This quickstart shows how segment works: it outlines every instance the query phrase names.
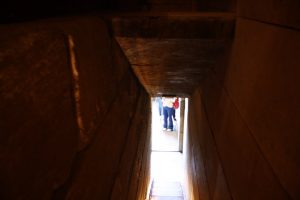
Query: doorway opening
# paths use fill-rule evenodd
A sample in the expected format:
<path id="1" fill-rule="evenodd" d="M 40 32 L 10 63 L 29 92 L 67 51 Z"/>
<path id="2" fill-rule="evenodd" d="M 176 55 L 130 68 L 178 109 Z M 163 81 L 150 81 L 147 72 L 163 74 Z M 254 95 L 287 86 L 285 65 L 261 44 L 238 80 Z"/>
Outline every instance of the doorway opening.
<path id="1" fill-rule="evenodd" d="M 179 108 L 172 108 L 172 113 L 170 117 L 167 117 L 168 111 L 164 110 L 163 101 L 167 99 L 163 97 L 156 97 L 151 99 L 152 105 L 152 152 L 182 152 L 182 143 L 183 137 L 180 137 L 181 129 L 182 116 L 181 115 L 182 98 L 178 98 Z M 176 97 L 171 98 L 167 98 L 175 102 Z M 172 123 L 172 127 L 170 127 L 170 120 Z"/>
<path id="2" fill-rule="evenodd" d="M 183 188 L 184 176 L 183 145 L 183 141 L 187 116 L 187 98 L 178 98 L 179 105 L 172 117 L 173 126 L 170 126 L 168 117 L 166 112 L 163 108 L 166 99 L 162 97 L 151 98 L 152 120 L 152 141 L 151 164 L 151 181 L 150 186 L 149 199 L 152 200 L 163 198 L 184 199 L 184 186 Z M 169 99 L 173 99 L 174 103 L 177 97 L 168 97 Z"/>

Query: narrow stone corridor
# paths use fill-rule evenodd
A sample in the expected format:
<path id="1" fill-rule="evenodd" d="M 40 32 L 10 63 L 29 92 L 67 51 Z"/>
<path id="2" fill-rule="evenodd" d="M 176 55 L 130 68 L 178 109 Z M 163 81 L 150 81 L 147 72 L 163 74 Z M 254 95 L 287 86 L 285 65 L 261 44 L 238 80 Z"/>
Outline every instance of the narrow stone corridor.
<path id="1" fill-rule="evenodd" d="M 300 0 L 120 0 L 26 0 L 11 0 L 0 7 L 0 200 L 149 200 L 150 186 L 152 199 L 165 200 L 300 200 L 300 77 Z M 151 105 L 151 96 L 182 97 L 181 105 L 185 105 L 184 116 L 177 116 L 176 131 L 163 131 L 157 108 Z M 152 116 L 159 117 L 153 121 Z"/>

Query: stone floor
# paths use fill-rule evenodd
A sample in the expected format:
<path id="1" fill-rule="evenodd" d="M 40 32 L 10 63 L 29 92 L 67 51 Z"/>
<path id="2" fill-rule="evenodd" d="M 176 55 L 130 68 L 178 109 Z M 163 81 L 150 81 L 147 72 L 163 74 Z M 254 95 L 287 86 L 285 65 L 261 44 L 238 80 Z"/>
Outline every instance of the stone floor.
<path id="1" fill-rule="evenodd" d="M 151 196 L 151 200 L 184 200 L 183 196 L 183 192 L 182 187 L 180 182 L 169 182 L 159 181 L 155 181 L 152 183 Z"/>

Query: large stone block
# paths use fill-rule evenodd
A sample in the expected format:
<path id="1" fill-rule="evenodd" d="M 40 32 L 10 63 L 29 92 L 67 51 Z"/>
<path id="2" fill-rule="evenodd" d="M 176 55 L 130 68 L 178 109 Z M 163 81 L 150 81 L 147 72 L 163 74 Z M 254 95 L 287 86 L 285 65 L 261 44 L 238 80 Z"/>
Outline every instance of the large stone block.
<path id="1" fill-rule="evenodd" d="M 74 61 L 69 63 L 77 70 L 77 76 L 76 81 L 73 76 L 74 84 L 74 88 L 78 88 L 78 94 L 76 100 L 77 114 L 80 119 L 80 125 L 81 123 L 79 142 L 80 140 L 79 150 L 83 149 L 93 139 L 98 124 L 102 121 L 118 92 L 117 89 L 120 82 L 124 75 L 128 70 L 130 66 L 127 62 L 118 46 L 109 34 L 106 25 L 103 20 L 96 17 L 70 17 L 68 18 L 61 18 L 34 22 L 21 24 L 19 26 L 24 30 L 29 27 L 35 30 L 51 30 L 63 32 L 69 40 L 71 38 L 72 48 L 69 48 L 67 53 L 70 58 L 73 57 Z M 70 46 L 70 40 L 66 45 Z"/>
<path id="2" fill-rule="evenodd" d="M 228 181 L 230 190 L 234 199 L 289 199 L 288 195 L 272 170 L 269 163 L 261 152 L 256 141 L 239 112 L 226 91 L 219 82 L 213 75 L 208 81 L 205 86 L 204 100 L 208 115 L 208 119 L 210 122 L 216 140 L 217 148 L 220 154 L 220 159 L 223 165 L 225 175 Z M 256 181 L 256 177 L 260 177 L 260 181 Z M 259 166 L 266 170 L 259 170 Z M 217 97 L 219 99 L 213 99 Z M 267 190 L 263 188 L 269 188 Z"/>
<path id="3" fill-rule="evenodd" d="M 143 112 L 143 122 L 148 124 L 140 124 L 137 128 L 143 128 L 140 133 L 140 138 L 134 138 L 139 140 L 138 143 L 135 160 L 132 171 L 130 183 L 130 187 L 128 192 L 127 199 L 146 199 L 147 192 L 150 182 L 150 169 L 151 141 L 152 129 L 151 125 L 150 106 L 150 99 L 147 93 L 147 99 L 142 99 L 145 98 L 145 92 L 142 90 L 141 97 L 142 101 L 140 105 L 144 108 L 136 112 Z"/>
<path id="4" fill-rule="evenodd" d="M 143 137 L 144 134 L 149 135 L 148 128 L 148 119 L 150 119 L 150 99 L 146 93 L 147 92 L 142 91 L 138 98 L 137 105 L 134 115 L 132 119 L 128 134 L 126 138 L 126 145 L 125 143 L 119 166 L 116 174 L 117 174 L 111 196 L 111 200 L 126 199 L 129 195 L 130 190 L 133 196 L 137 196 L 138 192 L 137 190 L 139 186 L 142 186 L 143 180 L 139 177 L 141 177 L 147 180 L 147 176 L 140 172 L 143 171 L 145 167 L 144 164 L 143 159 L 137 159 L 141 156 L 144 157 L 143 152 L 138 153 L 140 147 L 142 152 L 148 148 L 150 149 L 150 145 L 145 145 L 145 141 L 149 137 Z M 143 191 L 145 196 L 147 188 Z M 146 162 L 145 164 L 151 164 Z M 136 173 L 139 176 L 135 176 Z M 136 182 L 137 184 L 132 183 Z M 150 151 L 148 152 L 150 155 Z"/>
<path id="5" fill-rule="evenodd" d="M 74 180 L 71 185 L 66 198 L 69 199 L 109 199 L 110 197 L 117 171 L 119 167 L 121 157 L 123 153 L 129 129 L 134 112 L 137 100 L 138 88 L 137 82 L 133 78 L 131 73 L 127 73 L 126 78 L 121 83 L 118 95 L 108 112 L 103 121 L 99 126 L 95 139 L 82 155 L 78 170 L 74 175 Z"/>
<path id="6" fill-rule="evenodd" d="M 198 191 L 195 193 L 195 197 L 206 200 L 210 199 L 210 195 L 208 186 L 206 170 L 205 171 L 205 166 L 204 153 L 202 149 L 200 138 L 201 134 L 199 134 L 198 122 L 198 118 L 196 118 L 196 113 L 197 111 L 194 106 L 195 104 L 193 99 L 191 102 L 190 100 L 189 113 L 189 128 L 188 132 L 189 136 L 189 146 L 187 147 L 189 150 L 191 158 L 190 157 L 191 161 L 186 165 L 190 166 L 191 173 L 192 179 L 194 183 L 193 188 L 193 190 Z"/>
<path id="7" fill-rule="evenodd" d="M 78 132 L 74 107 L 71 69 L 68 62 L 67 45 L 64 33 L 57 31 L 39 31 L 28 27 L 24 29 L 20 26 L 1 26 L 0 31 L 0 102 L 0 181 L 1 188 L 0 199 L 50 199 L 53 191 L 67 179 L 77 147 Z"/>
<path id="8" fill-rule="evenodd" d="M 192 97 L 193 99 L 193 107 L 195 111 L 195 119 L 197 119 L 197 125 L 198 127 L 197 132 L 191 132 L 190 134 L 199 134 L 199 142 L 202 154 L 202 159 L 204 164 L 207 181 L 208 188 L 210 196 L 210 199 L 231 199 L 231 194 L 229 193 L 221 162 L 220 162 L 218 153 L 213 135 L 209 122 L 207 120 L 205 109 L 202 102 L 200 90 L 196 90 Z"/>
<path id="9" fill-rule="evenodd" d="M 300 159 L 299 155 L 300 149 L 300 138 L 299 134 L 300 128 L 299 121 L 300 105 L 299 82 L 300 44 L 300 38 L 299 31 L 297 31 L 248 20 L 238 20 L 236 33 L 236 37 L 231 64 L 227 70 L 225 78 L 225 83 L 230 95 L 241 115 L 258 144 L 258 147 L 285 189 L 295 199 L 300 199 L 300 194 L 298 189 L 300 185 Z"/>
<path id="10" fill-rule="evenodd" d="M 136 107 L 137 100 L 142 93 L 146 103 L 148 96 L 132 72 L 128 62 L 121 49 L 108 33 L 104 22 L 97 18 L 81 17 L 75 18 L 48 20 L 1 27 L 0 42 L 0 78 L 1 84 L 0 111 L 0 184 L 3 188 L 0 193 L 1 199 L 110 199 L 114 183 L 127 184 L 130 189 L 135 180 L 144 185 L 133 189 L 134 196 L 143 196 L 146 192 L 145 182 L 138 180 L 141 176 L 149 179 L 149 168 L 142 162 L 149 163 L 150 153 L 150 133 L 145 130 L 129 136 L 129 127 L 137 125 L 131 121 L 135 112 L 143 113 L 142 109 Z M 125 161 L 120 162 L 123 155 L 124 147 L 128 147 L 125 152 L 131 152 L 138 148 L 136 156 L 139 160 L 127 166 Z M 139 170 L 139 177 L 130 176 L 130 172 Z M 123 178 L 116 180 L 117 174 L 121 174 Z M 137 147 L 141 140 L 143 145 Z"/>
<path id="11" fill-rule="evenodd" d="M 91 140 L 96 132 L 98 124 L 101 123 L 118 93 L 118 87 L 122 78 L 129 68 L 129 64 L 123 61 L 124 65 L 119 63 L 123 63 L 118 60 L 119 52 L 114 41 L 109 34 L 105 23 L 97 17 L 78 17 L 61 20 L 54 20 L 50 21 L 48 27 L 55 29 L 61 30 L 73 38 L 74 47 L 73 51 L 78 73 L 78 87 L 80 96 L 78 100 L 78 109 L 80 113 L 82 121 L 81 134 L 81 144 L 80 149 L 83 149 Z M 41 24 L 40 28 L 44 28 Z"/>

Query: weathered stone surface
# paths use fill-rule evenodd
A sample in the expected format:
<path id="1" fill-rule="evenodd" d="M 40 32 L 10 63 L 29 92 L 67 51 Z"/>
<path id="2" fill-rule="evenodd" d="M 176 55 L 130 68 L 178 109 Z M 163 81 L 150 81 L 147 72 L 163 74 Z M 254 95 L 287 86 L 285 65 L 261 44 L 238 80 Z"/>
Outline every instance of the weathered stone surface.
<path id="1" fill-rule="evenodd" d="M 228 95 L 219 83 L 219 81 L 212 76 L 208 80 L 205 87 L 204 100 L 208 116 L 215 139 L 218 151 L 220 155 L 220 159 L 223 164 L 224 171 L 233 198 L 240 199 L 289 199 L 288 195 L 282 187 L 276 176 L 273 173 L 268 162 L 264 158 L 264 156 L 258 147 L 256 142 L 246 124 Z M 259 177 L 259 181 L 255 179 Z"/>
<path id="2" fill-rule="evenodd" d="M 196 110 L 196 116 L 200 129 L 204 133 L 209 131 L 201 121 L 199 105 L 203 99 L 203 109 L 207 112 L 208 121 L 216 144 L 215 148 L 220 156 L 220 162 L 214 158 L 214 148 L 208 136 L 199 138 L 201 147 L 206 146 L 203 157 L 207 172 L 207 177 L 209 189 L 214 198 L 228 192 L 219 189 L 215 190 L 218 183 L 216 178 L 219 164 L 221 163 L 224 170 L 224 177 L 227 181 L 231 195 L 233 199 L 299 199 L 299 154 L 299 138 L 298 133 L 300 128 L 298 123 L 299 119 L 295 113 L 299 112 L 299 95 L 298 88 L 299 82 L 297 77 L 299 58 L 300 57 L 298 49 L 300 44 L 298 31 L 249 20 L 239 19 L 237 22 L 236 37 L 229 57 L 220 63 L 221 67 L 216 68 L 215 72 L 206 77 L 206 81 L 192 97 L 192 104 Z"/>
<path id="3" fill-rule="evenodd" d="M 145 140 L 151 139 L 147 137 L 142 137 L 143 134 L 145 134 L 145 130 L 148 131 L 148 135 L 150 135 L 150 131 L 147 130 L 149 121 L 148 121 L 150 114 L 150 103 L 148 95 L 144 91 L 139 97 L 137 104 L 136 110 L 133 117 L 126 140 L 119 166 L 117 171 L 112 193 L 111 199 L 114 200 L 121 199 L 119 200 L 125 199 L 129 197 L 129 191 L 132 190 L 134 197 L 128 199 L 142 199 L 136 197 L 138 193 L 138 187 L 142 186 L 145 180 L 148 184 L 147 179 L 143 180 L 140 180 L 140 176 L 144 177 L 143 171 L 146 167 L 140 168 L 142 166 L 151 164 L 148 162 L 143 162 L 143 159 L 138 161 L 137 156 L 139 155 L 143 157 L 145 155 L 141 152 L 139 153 L 138 149 L 141 144 L 142 151 L 148 148 L 148 153 L 150 153 L 150 145 L 145 145 Z M 137 184 L 130 184 L 133 182 L 137 182 Z M 147 187 L 142 190 L 147 191 Z M 133 166 L 139 166 L 138 168 Z M 139 176 L 135 176 L 136 173 Z"/>
<path id="4" fill-rule="evenodd" d="M 72 80 L 71 71 L 68 61 L 65 36 L 60 31 L 37 31 L 30 28 L 26 29 L 3 26 L 0 29 L 0 135 L 0 183 L 1 187 L 0 194 L 0 199 L 50 199 L 53 191 L 66 180 L 77 148 L 78 133 L 73 104 Z"/>
<path id="5" fill-rule="evenodd" d="M 83 133 L 87 140 L 82 142 L 84 142 L 83 146 L 90 141 L 94 135 L 98 125 L 102 122 L 112 103 L 118 92 L 118 85 L 123 77 L 125 72 L 129 69 L 129 65 L 121 65 L 117 60 L 118 55 L 114 55 L 115 45 L 111 39 L 103 22 L 97 19 L 90 21 L 87 19 L 78 22 L 69 26 L 64 28 L 68 32 L 73 35 L 78 63 L 79 83 L 81 94 L 80 93 L 81 98 L 79 103 L 83 122 Z M 77 29 L 79 24 L 81 24 L 81 28 Z M 117 57 L 115 62 L 112 57 Z"/>
<path id="6" fill-rule="evenodd" d="M 224 40 L 218 41 L 214 40 L 188 39 L 145 39 L 123 38 L 118 37 L 117 40 L 127 56 L 131 64 L 134 71 L 143 85 L 152 96 L 161 94 L 178 95 L 183 95 L 183 96 L 191 94 L 204 78 L 208 71 L 212 70 L 218 58 L 222 54 L 222 50 L 226 43 Z"/>
<path id="7" fill-rule="evenodd" d="M 281 184 L 293 199 L 300 199 L 300 193 L 298 189 L 300 184 L 300 156 L 299 158 L 300 146 L 299 126 L 300 100 L 299 87 L 300 83 L 298 75 L 300 72 L 299 68 L 300 58 L 300 38 L 299 31 L 297 31 L 256 22 L 249 20 L 238 20 L 234 51 L 233 52 L 232 64 L 228 67 L 225 79 L 225 85 L 243 118 L 246 122 L 261 150 Z M 256 38 L 249 37 L 249 35 L 256 35 Z"/>
<path id="8" fill-rule="evenodd" d="M 212 69 L 219 57 L 223 53 L 223 49 L 232 37 L 235 20 L 231 13 L 172 13 L 168 14 L 164 13 L 138 13 L 130 14 L 126 13 L 120 15 L 120 17 L 111 16 L 112 30 L 114 35 L 117 36 L 117 40 L 127 56 L 132 67 L 141 82 L 150 94 L 154 96 L 163 94 L 168 95 L 190 95 L 201 82 L 206 75 L 206 73 Z"/>
<path id="9" fill-rule="evenodd" d="M 82 120 L 82 130 L 80 141 L 81 142 L 80 149 L 84 148 L 91 140 L 94 135 L 97 128 L 98 124 L 102 122 L 117 94 L 118 85 L 129 67 L 128 63 L 125 65 L 120 62 L 118 58 L 117 49 L 114 41 L 108 33 L 107 28 L 104 22 L 98 18 L 92 17 L 78 17 L 76 18 L 72 18 L 60 20 L 54 20 L 48 23 L 48 27 L 61 30 L 65 32 L 73 38 L 74 42 L 75 59 L 76 59 L 78 74 L 78 81 L 80 98 L 78 103 Z"/>
<path id="10" fill-rule="evenodd" d="M 79 137 L 80 144 L 78 148 L 79 150 L 84 148 L 90 141 L 93 137 L 98 124 L 101 123 L 117 93 L 118 84 L 130 67 L 126 59 L 116 43 L 109 34 L 105 22 L 96 17 L 68 17 L 70 18 L 54 19 L 39 23 L 25 23 L 18 26 L 25 31 L 29 27 L 30 27 L 36 30 L 55 30 L 65 33 L 66 37 L 72 36 L 74 47 L 73 52 L 78 74 L 78 90 L 79 88 L 78 109 L 82 122 L 81 133 Z M 71 53 L 70 51 L 67 56 Z"/>
<path id="11" fill-rule="evenodd" d="M 0 164 L 0 183 L 2 187 L 0 195 L 1 199 L 66 199 L 70 198 L 87 199 L 109 199 L 117 194 L 112 194 L 114 184 L 127 185 L 130 189 L 123 187 L 124 191 L 128 190 L 132 196 L 144 197 L 146 193 L 146 183 L 149 179 L 150 139 L 148 120 L 150 116 L 140 109 L 136 108 L 138 100 L 142 94 L 143 106 L 149 105 L 149 97 L 130 69 L 128 61 L 116 42 L 109 35 L 103 21 L 96 18 L 69 18 L 0 27 L 1 31 L 0 78 L 1 83 L 0 114 Z M 133 113 L 144 113 L 142 117 L 144 129 L 130 134 L 128 129 L 140 121 L 133 122 Z M 79 138 L 78 110 L 83 120 L 84 130 L 89 140 L 78 148 L 78 143 L 82 144 L 82 137 Z M 125 146 L 130 153 L 135 149 L 139 149 L 130 163 L 120 162 Z M 129 187 L 135 182 L 142 185 L 133 189 Z M 74 62 L 76 67 L 77 79 L 74 79 Z M 74 94 L 74 90 L 80 94 L 79 99 Z M 140 175 L 131 177 L 130 173 Z M 68 39 L 72 38 L 72 45 Z"/>
<path id="12" fill-rule="evenodd" d="M 199 199 L 198 187 L 197 186 L 194 180 L 193 171 L 193 163 L 194 163 L 192 154 L 191 152 L 193 151 L 192 148 L 187 148 L 191 146 L 190 145 L 191 138 L 190 134 L 184 134 L 184 144 L 183 149 L 184 161 L 185 163 L 189 163 L 191 164 L 186 164 L 184 165 L 184 169 L 186 173 L 183 183 L 184 190 L 186 193 L 186 198 L 189 199 Z"/>
<path id="13" fill-rule="evenodd" d="M 101 125 L 97 131 L 98 133 L 92 145 L 83 153 L 80 165 L 80 170 L 78 170 L 75 178 L 71 185 L 69 192 L 68 191 L 67 199 L 109 199 L 111 194 L 115 178 L 119 168 L 120 160 L 127 142 L 128 131 L 130 127 L 139 93 L 139 89 L 129 73 L 127 73 L 120 86 L 118 95 Z M 129 90 L 126 88 L 132 88 Z"/>
<path id="14" fill-rule="evenodd" d="M 198 170 L 194 173 L 198 173 L 197 177 L 198 176 L 203 178 L 207 185 L 207 187 L 198 188 L 199 191 L 203 191 L 199 195 L 201 199 L 232 199 L 230 192 L 229 192 L 226 179 L 224 175 L 222 164 L 220 161 L 218 151 L 216 147 L 214 138 L 212 134 L 210 125 L 207 119 L 200 95 L 200 92 L 196 91 L 192 97 L 191 103 L 189 109 L 189 115 L 190 119 L 189 126 L 194 128 L 191 129 L 189 133 L 191 135 L 190 146 L 186 148 L 193 148 L 194 156 L 198 157 L 197 162 L 193 165 L 197 166 L 198 165 L 203 167 L 196 167 L 203 170 Z M 197 187 L 202 187 L 199 183 Z M 203 164 L 199 163 L 203 161 Z M 190 163 L 187 164 L 190 165 Z"/>
<path id="15" fill-rule="evenodd" d="M 189 145 L 187 148 L 190 153 L 190 162 L 186 162 L 190 170 L 191 175 L 190 176 L 194 183 L 190 188 L 195 191 L 193 195 L 195 199 L 200 199 L 209 200 L 210 196 L 209 187 L 207 179 L 207 174 L 205 168 L 205 160 L 203 159 L 204 155 L 202 151 L 201 152 L 200 139 L 200 135 L 196 133 L 198 133 L 197 126 L 197 122 L 198 118 L 194 117 L 195 115 L 195 111 L 193 108 L 193 106 L 189 106 L 189 126 L 188 124 L 189 129 L 188 132 L 190 136 L 189 137 Z M 193 133 L 195 134 L 190 134 Z"/>
<path id="16" fill-rule="evenodd" d="M 145 119 L 144 120 L 147 124 L 143 131 L 141 129 L 141 135 L 136 153 L 136 156 L 134 164 L 134 168 L 131 175 L 130 186 L 127 197 L 127 199 L 146 199 L 148 188 L 151 180 L 150 179 L 150 161 L 151 157 L 148 155 L 151 155 L 151 145 L 152 127 L 150 126 L 151 122 L 150 109 L 151 111 L 150 99 L 151 98 L 147 97 L 149 102 L 145 102 L 145 98 L 142 104 L 145 110 L 140 110 L 145 113 L 140 117 Z M 143 99 L 145 95 L 141 94 L 141 99 Z"/>

